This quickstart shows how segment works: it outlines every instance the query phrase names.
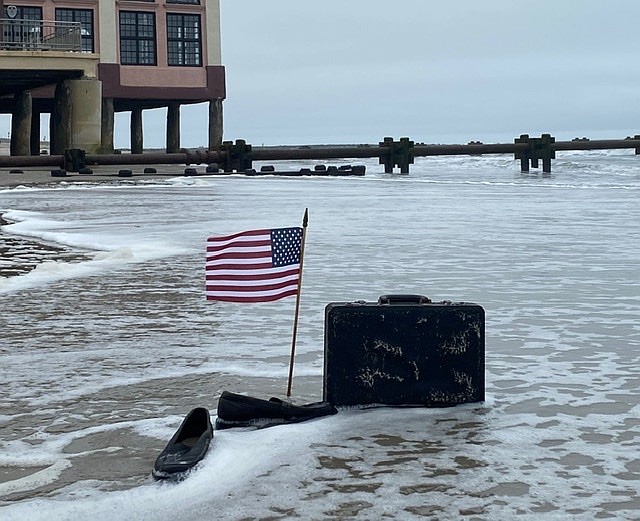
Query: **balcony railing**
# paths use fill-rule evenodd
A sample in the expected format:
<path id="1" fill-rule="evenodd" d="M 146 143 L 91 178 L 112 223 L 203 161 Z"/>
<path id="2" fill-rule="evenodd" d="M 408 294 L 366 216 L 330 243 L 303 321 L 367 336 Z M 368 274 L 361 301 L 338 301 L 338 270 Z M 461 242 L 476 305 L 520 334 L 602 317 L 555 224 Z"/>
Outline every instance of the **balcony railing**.
<path id="1" fill-rule="evenodd" d="M 0 50 L 18 50 L 41 51 L 51 50 L 60 51 L 73 51 L 78 52 L 82 51 L 81 42 L 81 22 L 67 22 L 21 19 L 0 19 L 1 34 L 0 39 Z"/>

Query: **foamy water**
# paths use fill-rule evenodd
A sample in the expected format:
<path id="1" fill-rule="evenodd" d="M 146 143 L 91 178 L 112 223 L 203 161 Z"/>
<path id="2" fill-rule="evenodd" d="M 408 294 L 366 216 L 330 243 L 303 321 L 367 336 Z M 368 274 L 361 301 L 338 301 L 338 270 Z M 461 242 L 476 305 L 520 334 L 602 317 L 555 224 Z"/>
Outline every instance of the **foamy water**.
<path id="1" fill-rule="evenodd" d="M 29 273 L 0 280 L 2 379 L 0 390 L 0 519 L 184 519 L 302 518 L 569 519 L 637 519 L 640 515 L 640 410 L 637 390 L 640 383 L 640 205 L 640 163 L 630 152 L 559 154 L 551 176 L 521 174 L 510 156 L 418 159 L 410 175 L 384 175 L 372 161 L 364 178 L 247 178 L 240 176 L 179 178 L 153 183 L 4 190 L 0 194 L 0 210 L 11 223 L 1 232 L 63 245 L 83 255 L 78 260 L 43 263 Z M 299 402 L 321 399 L 324 307 L 331 301 L 375 300 L 384 293 L 422 293 L 436 300 L 461 300 L 479 303 L 486 309 L 486 402 L 445 409 L 374 409 L 346 412 L 313 422 L 258 431 L 217 431 L 208 457 L 188 479 L 178 485 L 156 484 L 148 477 L 155 458 L 189 409 L 201 404 L 214 412 L 218 396 L 225 389 L 261 397 L 285 394 L 294 299 L 256 306 L 215 303 L 204 301 L 204 242 L 207 236 L 260 227 L 299 226 L 306 206 L 310 212 L 293 398 Z"/>

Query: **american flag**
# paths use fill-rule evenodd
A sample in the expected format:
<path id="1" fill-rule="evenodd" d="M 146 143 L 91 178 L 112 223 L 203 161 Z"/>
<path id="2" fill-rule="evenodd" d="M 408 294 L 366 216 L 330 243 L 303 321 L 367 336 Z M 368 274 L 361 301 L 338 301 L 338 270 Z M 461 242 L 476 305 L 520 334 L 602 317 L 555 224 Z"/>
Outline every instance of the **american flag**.
<path id="1" fill-rule="evenodd" d="M 252 230 L 221 237 L 211 237 L 207 239 L 206 272 L 206 300 L 246 303 L 274 301 L 298 293 L 301 258 L 302 238 L 302 227 Z"/>

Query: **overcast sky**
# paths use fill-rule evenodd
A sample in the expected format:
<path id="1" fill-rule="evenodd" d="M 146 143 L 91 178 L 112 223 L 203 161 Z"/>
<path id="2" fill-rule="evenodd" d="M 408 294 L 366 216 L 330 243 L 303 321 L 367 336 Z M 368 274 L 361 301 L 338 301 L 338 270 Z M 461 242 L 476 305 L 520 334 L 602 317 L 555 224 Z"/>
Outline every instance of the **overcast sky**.
<path id="1" fill-rule="evenodd" d="M 510 141 L 519 134 L 549 132 L 560 137 L 624 137 L 619 132 L 640 132 L 640 0 L 453 0 L 322 0 L 221 0 L 223 61 L 227 69 L 227 100 L 225 104 L 225 139 L 243 138 L 252 143 L 378 142 L 385 136 L 407 136 L 423 142 L 447 142 L 504 137 Z"/>
<path id="2" fill-rule="evenodd" d="M 458 0 L 454 1 L 422 0 L 221 0 L 222 52 L 227 75 L 227 99 L 224 104 L 225 139 L 242 138 L 253 144 L 376 143 L 386 136 L 407 136 L 422 142 L 510 141 L 520 134 L 549 132 L 561 139 L 619 137 L 640 131 L 640 0 Z M 182 146 L 207 145 L 207 105 L 182 108 Z M 164 111 L 144 112 L 145 147 L 165 146 Z M 119 115 L 116 124 L 116 146 L 128 147 L 128 115 Z"/>

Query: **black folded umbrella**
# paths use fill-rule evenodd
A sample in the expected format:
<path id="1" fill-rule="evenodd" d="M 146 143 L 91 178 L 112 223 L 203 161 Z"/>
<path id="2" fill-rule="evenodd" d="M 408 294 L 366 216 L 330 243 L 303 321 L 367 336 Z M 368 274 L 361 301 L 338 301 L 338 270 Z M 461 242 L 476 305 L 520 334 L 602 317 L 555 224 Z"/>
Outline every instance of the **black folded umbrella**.
<path id="1" fill-rule="evenodd" d="M 190 411 L 179 428 L 156 460 L 152 474 L 155 479 L 182 478 L 184 474 L 204 458 L 206 454 L 213 436 L 213 430 L 208 409 L 199 407 Z"/>
<path id="2" fill-rule="evenodd" d="M 304 405 L 297 405 L 275 398 L 266 400 L 224 391 L 218 402 L 216 429 L 226 429 L 236 427 L 256 427 L 260 428 L 289 423 L 296 423 L 320 417 L 337 413 L 337 409 L 331 404 L 327 402 L 317 402 Z"/>

